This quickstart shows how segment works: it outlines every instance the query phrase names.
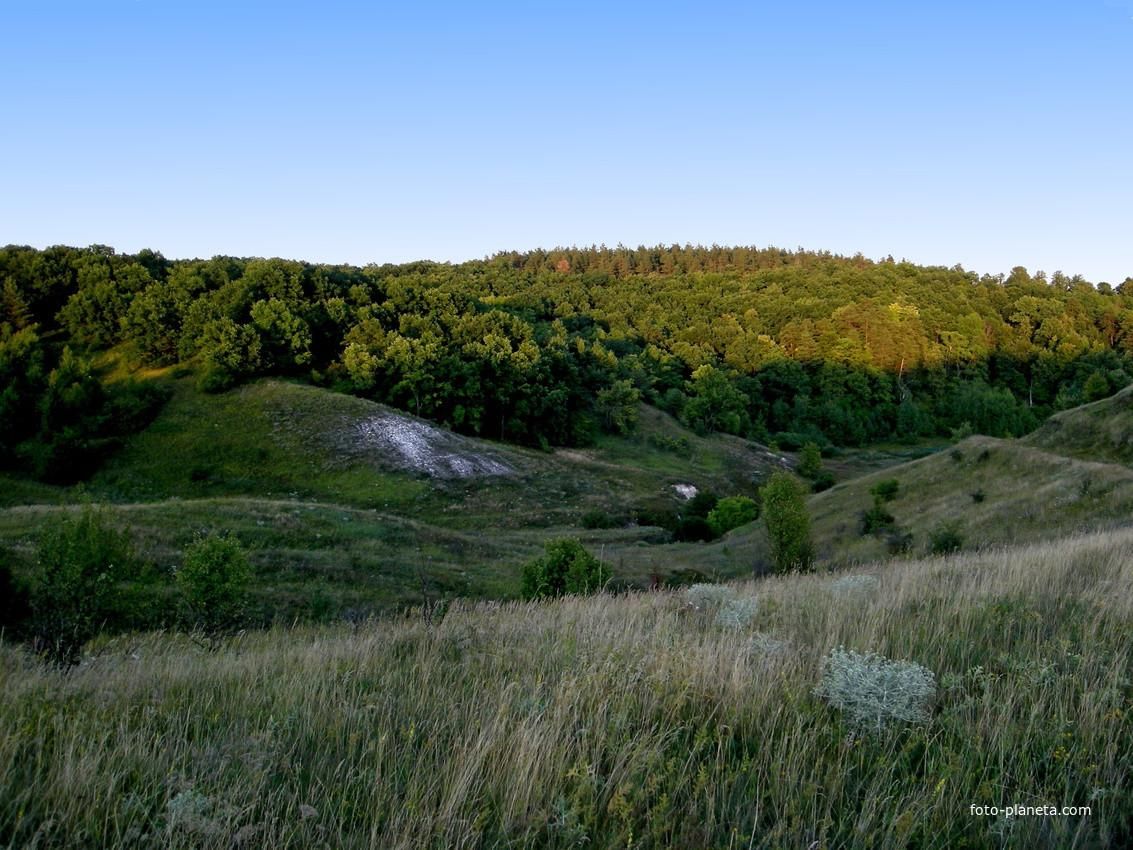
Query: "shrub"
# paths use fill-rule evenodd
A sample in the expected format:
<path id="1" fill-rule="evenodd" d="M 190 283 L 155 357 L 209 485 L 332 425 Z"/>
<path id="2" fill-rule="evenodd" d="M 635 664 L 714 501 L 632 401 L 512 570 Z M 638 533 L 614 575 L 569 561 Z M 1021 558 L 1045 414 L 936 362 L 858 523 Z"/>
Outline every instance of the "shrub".
<path id="1" fill-rule="evenodd" d="M 32 576 L 30 601 L 35 644 L 39 650 L 57 662 L 67 664 L 76 662 L 83 645 L 98 632 L 111 610 L 117 581 L 130 575 L 134 561 L 128 534 L 114 529 L 102 512 L 86 507 L 78 518 L 65 517 L 45 531 L 39 543 L 35 569 Z"/>
<path id="2" fill-rule="evenodd" d="M 835 476 L 828 470 L 823 469 L 819 471 L 812 481 L 812 492 L 818 493 L 830 489 L 835 483 Z"/>
<path id="3" fill-rule="evenodd" d="M 913 533 L 896 528 L 893 528 L 886 536 L 885 540 L 887 552 L 891 555 L 896 555 L 905 554 L 912 550 L 913 542 Z"/>
<path id="4" fill-rule="evenodd" d="M 899 481 L 896 479 L 887 479 L 877 483 L 870 491 L 871 495 L 881 502 L 889 502 L 894 500 L 898 494 L 899 490 Z"/>
<path id="5" fill-rule="evenodd" d="M 934 554 L 948 554 L 959 550 L 964 542 L 958 521 L 951 521 L 940 524 L 930 534 L 930 551 Z"/>
<path id="6" fill-rule="evenodd" d="M 670 532 L 674 532 L 680 521 L 676 513 L 670 510 L 646 506 L 635 509 L 633 513 L 635 523 L 639 526 L 649 526 L 662 528 Z"/>
<path id="7" fill-rule="evenodd" d="M 699 541 L 710 541 L 717 536 L 709 521 L 703 517 L 694 515 L 680 520 L 674 532 L 674 538 L 678 541 L 686 542 Z"/>
<path id="8" fill-rule="evenodd" d="M 725 629 L 742 629 L 747 627 L 758 613 L 758 601 L 752 597 L 741 597 L 728 600 L 718 609 L 714 618 L 714 623 L 718 626 Z"/>
<path id="9" fill-rule="evenodd" d="M 821 454 L 819 447 L 815 442 L 809 441 L 802 446 L 799 463 L 797 470 L 799 475 L 812 480 L 820 473 L 822 461 Z"/>
<path id="10" fill-rule="evenodd" d="M 697 517 L 706 518 L 717 505 L 718 501 L 718 497 L 713 493 L 709 491 L 700 491 L 686 503 L 682 512 L 683 516 L 688 517 Z"/>
<path id="11" fill-rule="evenodd" d="M 758 601 L 752 597 L 739 597 L 732 588 L 723 585 L 709 584 L 697 584 L 686 589 L 685 596 L 686 604 L 695 611 L 712 617 L 717 626 L 728 629 L 741 629 L 747 627 L 758 612 Z"/>
<path id="12" fill-rule="evenodd" d="M 745 496 L 733 496 L 721 499 L 708 515 L 707 521 L 717 536 L 721 535 L 740 526 L 753 521 L 759 517 L 759 507 L 757 501 Z"/>
<path id="13" fill-rule="evenodd" d="M 590 594 L 601 590 L 611 578 L 611 572 L 608 566 L 587 552 L 577 539 L 561 538 L 548 541 L 545 545 L 545 556 L 527 563 L 522 570 L 521 585 L 522 596 L 527 599 L 535 599 L 561 596 L 565 594 Z"/>
<path id="14" fill-rule="evenodd" d="M 734 597 L 732 589 L 724 585 L 708 583 L 699 583 L 688 587 L 685 591 L 684 596 L 687 605 L 693 609 L 699 611 L 713 610 Z"/>
<path id="15" fill-rule="evenodd" d="M 971 497 L 974 503 L 982 503 L 985 501 L 986 495 L 982 489 L 978 489 L 970 494 Z"/>
<path id="16" fill-rule="evenodd" d="M 860 530 L 863 536 L 891 528 L 896 519 L 886 509 L 880 500 L 875 500 L 874 505 L 868 510 L 861 513 Z"/>
<path id="17" fill-rule="evenodd" d="M 862 654 L 840 647 L 833 650 L 824 661 L 821 682 L 814 694 L 845 713 L 856 728 L 878 731 L 893 722 L 920 723 L 929 720 L 931 703 L 936 693 L 935 675 L 930 670 L 914 662 L 890 660 L 874 653 Z"/>
<path id="18" fill-rule="evenodd" d="M 197 540 L 185 552 L 182 564 L 175 574 L 176 583 L 186 607 L 191 624 L 208 632 L 219 632 L 238 626 L 244 615 L 248 600 L 248 590 L 252 574 L 250 564 L 240 543 L 232 537 L 211 534 Z"/>
<path id="19" fill-rule="evenodd" d="M 594 509 L 588 511 L 582 515 L 580 522 L 581 526 L 586 529 L 608 529 L 618 527 L 619 521 L 601 509 Z"/>
<path id="20" fill-rule="evenodd" d="M 770 543 L 772 560 L 776 572 L 784 572 L 809 569 L 814 559 L 813 546 L 810 535 L 810 519 L 804 500 L 804 492 L 797 479 L 788 473 L 775 473 L 761 490 L 762 512 Z"/>

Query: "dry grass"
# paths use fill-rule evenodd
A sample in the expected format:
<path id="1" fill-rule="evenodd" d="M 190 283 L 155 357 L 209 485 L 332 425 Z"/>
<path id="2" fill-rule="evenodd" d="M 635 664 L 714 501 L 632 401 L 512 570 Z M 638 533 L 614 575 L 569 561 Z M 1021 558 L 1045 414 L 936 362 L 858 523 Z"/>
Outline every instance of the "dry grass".
<path id="1" fill-rule="evenodd" d="M 533 604 L 471 603 L 455 606 L 439 621 L 416 616 L 362 625 L 249 633 L 210 653 L 176 634 L 119 638 L 91 646 L 91 657 L 70 673 L 43 668 L 12 647 L 0 650 L 0 847 L 798 847 L 1123 847 L 1133 840 L 1133 676 L 1133 531 L 952 558 L 894 563 L 875 569 L 877 592 L 846 594 L 822 576 L 783 577 L 738 587 L 739 594 L 759 597 L 758 614 L 744 629 L 721 629 L 677 594 L 657 593 Z M 916 662 L 935 672 L 940 688 L 930 721 L 862 735 L 813 694 L 824 655 L 838 645 Z M 969 816 L 970 805 L 1093 805 L 1090 817 L 985 818 Z"/>

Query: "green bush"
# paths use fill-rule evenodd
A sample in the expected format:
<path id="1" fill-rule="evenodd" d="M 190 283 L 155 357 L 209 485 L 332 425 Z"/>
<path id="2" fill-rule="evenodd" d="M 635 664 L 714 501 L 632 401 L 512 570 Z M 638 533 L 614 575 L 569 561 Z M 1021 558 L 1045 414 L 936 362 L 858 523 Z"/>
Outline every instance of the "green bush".
<path id="1" fill-rule="evenodd" d="M 948 554 L 959 550 L 963 545 L 964 540 L 959 528 L 959 521 L 950 521 L 937 526 L 930 534 L 930 551 L 934 554 Z"/>
<path id="2" fill-rule="evenodd" d="M 759 517 L 759 504 L 754 500 L 745 496 L 732 496 L 720 500 L 708 515 L 707 520 L 714 533 L 718 536 L 738 527 L 753 521 Z"/>
<path id="3" fill-rule="evenodd" d="M 860 519 L 860 531 L 863 536 L 887 530 L 893 527 L 895 520 L 894 516 L 888 512 L 880 499 L 875 499 L 873 506 L 868 510 L 863 512 Z"/>
<path id="4" fill-rule="evenodd" d="M 675 540 L 685 542 L 702 541 L 706 542 L 715 539 L 717 535 L 709 521 L 703 517 L 696 515 L 681 518 L 673 534 Z"/>
<path id="5" fill-rule="evenodd" d="M 189 622 L 194 627 L 215 633 L 236 627 L 241 623 L 248 603 L 248 590 L 252 574 L 251 566 L 243 549 L 237 540 L 231 537 L 213 534 L 196 540 L 185 552 L 182 565 L 176 571 L 175 580 L 186 608 Z"/>
<path id="6" fill-rule="evenodd" d="M 65 517 L 46 530 L 40 540 L 31 586 L 32 626 L 36 648 L 53 660 L 64 664 L 77 662 L 83 645 L 97 633 L 112 613 L 117 582 L 131 576 L 135 563 L 128 533 L 114 529 L 103 513 L 86 506 L 79 517 Z"/>
<path id="7" fill-rule="evenodd" d="M 877 483 L 870 491 L 871 495 L 877 500 L 881 502 L 889 502 L 894 500 L 898 494 L 899 490 L 899 481 L 896 479 L 887 479 Z"/>
<path id="8" fill-rule="evenodd" d="M 810 518 L 806 508 L 804 490 L 796 478 L 788 473 L 779 472 L 773 475 L 761 490 L 762 512 L 770 543 L 774 571 L 781 573 L 793 570 L 807 570 L 813 565 L 814 553 L 810 533 Z"/>
<path id="9" fill-rule="evenodd" d="M 522 569 L 521 592 L 524 599 L 535 599 L 561 596 L 567 594 L 589 594 L 602 590 L 612 577 L 608 565 L 589 554 L 577 539 L 561 538 L 546 542 L 544 556 L 528 563 Z"/>
<path id="10" fill-rule="evenodd" d="M 617 527 L 621 524 L 616 518 L 611 516 L 601 509 L 594 509 L 588 511 L 582 515 L 580 522 L 581 526 L 586 529 L 609 529 Z"/>
<path id="11" fill-rule="evenodd" d="M 718 501 L 718 497 L 713 493 L 709 491 L 700 491 L 685 504 L 681 514 L 685 517 L 697 517 L 706 518 L 717 505 Z"/>
<path id="12" fill-rule="evenodd" d="M 797 471 L 803 478 L 813 479 L 821 472 L 822 460 L 820 449 L 816 442 L 811 441 L 804 444 L 801 450 L 799 463 Z"/>
<path id="13" fill-rule="evenodd" d="M 828 470 L 822 468 L 812 480 L 812 492 L 818 493 L 829 489 L 835 485 L 835 476 Z"/>

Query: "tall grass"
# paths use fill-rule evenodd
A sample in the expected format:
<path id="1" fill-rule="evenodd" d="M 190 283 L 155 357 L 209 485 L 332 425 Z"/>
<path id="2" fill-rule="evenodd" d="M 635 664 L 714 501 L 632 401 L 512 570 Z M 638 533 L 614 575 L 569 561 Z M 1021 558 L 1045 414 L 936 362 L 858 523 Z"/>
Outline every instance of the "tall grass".
<path id="1" fill-rule="evenodd" d="M 0 650 L 0 847 L 347 847 L 351 848 L 594 847 L 782 848 L 1121 847 L 1133 843 L 1133 531 L 976 555 L 890 564 L 878 570 L 875 594 L 837 594 L 821 576 L 787 576 L 738 587 L 738 594 L 760 599 L 750 624 L 725 629 L 672 593 L 566 599 L 555 603 L 457 604 L 440 620 L 415 617 L 348 626 L 251 632 L 210 653 L 180 635 L 152 634 L 92 644 L 87 661 L 69 673 L 46 668 L 13 647 Z M 937 697 L 928 722 L 896 724 L 865 734 L 814 694 L 824 657 L 836 646 L 922 664 L 936 675 Z M 1091 815 L 1006 819 L 970 815 L 971 805 L 1091 805 Z"/>

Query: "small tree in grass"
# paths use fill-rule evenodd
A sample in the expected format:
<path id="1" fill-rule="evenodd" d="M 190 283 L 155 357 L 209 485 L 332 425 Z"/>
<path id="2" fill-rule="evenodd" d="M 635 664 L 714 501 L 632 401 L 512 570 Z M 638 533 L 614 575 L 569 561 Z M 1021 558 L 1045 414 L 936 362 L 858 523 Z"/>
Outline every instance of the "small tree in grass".
<path id="1" fill-rule="evenodd" d="M 762 512 L 771 547 L 771 553 L 775 571 L 780 573 L 796 570 L 807 570 L 812 566 L 814 555 L 810 532 L 810 520 L 805 501 L 805 491 L 796 478 L 788 473 L 775 473 L 761 490 Z"/>
<path id="2" fill-rule="evenodd" d="M 814 441 L 809 441 L 803 445 L 800 454 L 798 468 L 798 473 L 805 478 L 811 479 L 815 479 L 822 470 L 822 461 L 821 452 L 818 445 Z"/>
<path id="3" fill-rule="evenodd" d="M 246 608 L 252 571 L 245 552 L 237 540 L 231 537 L 212 534 L 197 540 L 185 552 L 183 563 L 176 573 L 176 582 L 186 606 L 192 625 L 211 633 L 221 632 L 237 626 L 242 619 Z"/>
<path id="4" fill-rule="evenodd" d="M 113 528 L 104 513 L 87 506 L 78 517 L 64 517 L 50 525 L 41 537 L 31 583 L 30 600 L 34 641 L 38 650 L 53 660 L 65 664 L 73 664 L 78 660 L 83 645 L 96 634 L 110 612 L 116 583 L 127 575 L 134 560 L 128 534 Z"/>
<path id="5" fill-rule="evenodd" d="M 527 599 L 534 599 L 561 596 L 565 594 L 590 594 L 601 590 L 611 578 L 611 571 L 607 565 L 590 554 L 577 539 L 561 538 L 547 541 L 544 556 L 526 564 L 522 572 L 522 596 Z"/>

